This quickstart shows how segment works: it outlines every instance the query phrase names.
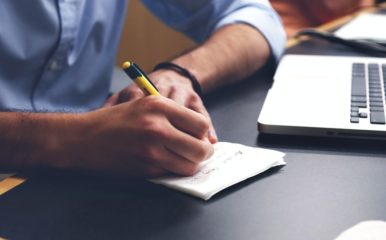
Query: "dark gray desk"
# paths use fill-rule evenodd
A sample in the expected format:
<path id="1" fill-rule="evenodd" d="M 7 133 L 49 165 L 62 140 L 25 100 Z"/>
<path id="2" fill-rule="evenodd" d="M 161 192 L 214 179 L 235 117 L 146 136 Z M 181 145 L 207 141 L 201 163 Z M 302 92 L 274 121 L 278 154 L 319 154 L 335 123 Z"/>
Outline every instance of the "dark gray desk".
<path id="1" fill-rule="evenodd" d="M 60 173 L 44 174 L 30 177 L 27 182 L 0 197 L 0 236 L 11 239 L 137 239 L 232 240 L 239 239 L 290 240 L 309 239 L 316 240 L 333 239 L 341 232 L 360 221 L 374 219 L 386 220 L 386 143 L 380 142 L 337 140 L 329 140 L 318 138 L 301 138 L 260 136 L 256 129 L 256 120 L 271 82 L 270 71 L 266 70 L 250 80 L 231 88 L 227 88 L 208 97 L 206 102 L 221 140 L 275 149 L 285 152 L 288 165 L 283 168 L 269 171 L 223 192 L 207 202 L 143 181 L 99 178 Z M 326 52 L 325 43 L 315 41 L 303 44 L 289 51 L 302 52 Z M 340 47 L 328 48 L 328 52 L 337 52 L 347 50 Z"/>

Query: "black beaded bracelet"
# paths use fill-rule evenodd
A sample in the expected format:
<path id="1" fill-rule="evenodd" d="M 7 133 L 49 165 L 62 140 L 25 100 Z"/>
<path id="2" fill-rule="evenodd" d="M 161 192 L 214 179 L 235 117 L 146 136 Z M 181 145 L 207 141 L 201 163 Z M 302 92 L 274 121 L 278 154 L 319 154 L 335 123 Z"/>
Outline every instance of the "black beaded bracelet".
<path id="1" fill-rule="evenodd" d="M 170 62 L 163 62 L 156 65 L 153 70 L 154 71 L 161 69 L 165 69 L 172 70 L 181 75 L 187 78 L 191 81 L 193 89 L 201 98 L 202 96 L 202 90 L 200 85 L 197 79 L 191 72 L 184 68 L 174 63 Z"/>

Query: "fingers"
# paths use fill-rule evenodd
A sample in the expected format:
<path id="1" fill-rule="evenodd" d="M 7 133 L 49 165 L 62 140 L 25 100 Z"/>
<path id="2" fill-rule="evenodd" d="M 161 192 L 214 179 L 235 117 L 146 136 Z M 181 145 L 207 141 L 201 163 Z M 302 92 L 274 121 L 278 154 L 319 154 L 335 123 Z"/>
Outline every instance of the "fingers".
<path id="1" fill-rule="evenodd" d="M 140 160 L 139 163 L 143 167 L 143 171 L 150 175 L 157 174 L 150 172 L 161 168 L 166 171 L 182 175 L 192 175 L 196 173 L 201 163 L 213 155 L 214 150 L 212 145 L 208 141 L 197 139 L 175 128 L 165 119 L 159 119 L 156 124 L 143 127 L 144 132 L 147 137 L 143 138 L 140 145 L 135 148 Z M 134 159 L 138 162 L 138 157 Z"/>
<path id="2" fill-rule="evenodd" d="M 209 115 L 200 97 L 194 92 L 185 90 L 186 89 L 178 89 L 175 87 L 170 87 L 169 91 L 168 91 L 166 96 L 181 105 L 191 109 L 206 116 L 209 120 L 209 130 L 207 136 L 206 136 L 211 143 L 216 143 L 218 140 L 217 136 Z"/>
<path id="3" fill-rule="evenodd" d="M 172 125 L 178 129 L 191 135 L 199 139 L 201 139 L 207 136 L 210 124 L 210 120 L 203 115 L 192 110 L 174 103 L 171 100 L 165 99 L 165 107 L 161 110 L 168 118 Z"/>
<path id="4" fill-rule="evenodd" d="M 138 106 L 147 106 L 143 113 L 148 112 L 153 119 L 147 117 L 145 124 L 141 124 L 141 127 L 149 137 L 146 138 L 151 141 L 146 145 L 150 148 L 143 152 L 147 155 L 149 159 L 159 159 L 155 164 L 161 166 L 166 170 L 176 173 L 186 175 L 192 175 L 197 171 L 198 164 L 212 156 L 214 150 L 212 145 L 207 139 L 202 137 L 207 134 L 209 127 L 209 122 L 207 118 L 201 114 L 184 107 L 167 98 L 151 97 L 147 97 L 138 101 Z M 160 147 L 165 150 L 160 153 Z M 157 143 L 158 147 L 154 146 L 154 143 Z"/>
<path id="5" fill-rule="evenodd" d="M 110 155 L 115 157 L 108 158 L 107 165 L 111 163 L 111 170 L 126 172 L 132 175 L 146 175 L 150 176 L 162 174 L 166 171 L 178 174 L 187 175 L 192 175 L 198 170 L 199 164 L 210 157 L 213 153 L 213 146 L 205 137 L 209 129 L 210 124 L 210 120 L 202 114 L 187 108 L 169 99 L 162 97 L 150 96 L 119 105 L 113 108 L 106 108 L 88 116 L 99 116 L 98 120 L 102 119 L 102 123 L 107 124 L 104 132 L 99 128 L 98 132 L 90 138 L 94 140 L 99 138 L 100 142 L 108 139 L 107 144 L 104 142 L 103 146 L 108 146 L 110 143 Z M 106 116 L 111 117 L 111 113 L 115 113 L 114 123 L 105 120 Z M 106 134 L 106 138 L 101 132 Z"/>
<path id="6" fill-rule="evenodd" d="M 105 107 L 110 107 L 115 105 L 118 104 L 118 93 L 117 93 L 113 95 L 109 98 L 108 99 L 104 104 L 102 107 L 104 108 Z"/>
<path id="7" fill-rule="evenodd" d="M 106 101 L 102 107 L 104 108 L 106 107 L 110 107 L 119 104 L 129 101 L 138 99 L 144 97 L 144 95 L 142 91 L 136 86 L 135 85 L 131 85 L 118 92 L 113 95 Z"/>
<path id="8" fill-rule="evenodd" d="M 197 96 L 192 96 L 188 102 L 186 104 L 187 107 L 193 110 L 202 114 L 208 118 L 209 122 L 208 140 L 213 144 L 217 142 L 218 140 L 216 132 L 212 122 L 210 116 L 203 103 L 201 99 L 196 95 Z"/>
<path id="9" fill-rule="evenodd" d="M 164 158 L 160 160 L 160 166 L 167 171 L 177 174 L 182 175 L 193 175 L 198 171 L 199 165 L 182 157 L 178 155 L 166 148 L 163 148 L 161 155 L 165 157 Z"/>
<path id="10" fill-rule="evenodd" d="M 168 134 L 158 141 L 156 142 L 160 143 L 152 147 L 148 146 L 147 150 L 144 151 L 148 158 L 153 160 L 149 161 L 151 166 L 159 166 L 165 170 L 174 173 L 182 175 L 192 175 L 197 172 L 201 162 L 206 160 L 213 155 L 214 150 L 212 144 L 206 141 L 197 139 L 189 135 L 172 128 L 172 126 L 168 126 L 171 128 L 166 131 Z"/>
<path id="11" fill-rule="evenodd" d="M 170 85 L 163 84 L 159 84 L 159 82 L 158 82 L 154 84 L 156 85 L 156 86 L 160 94 L 160 95 L 170 98 L 171 89 Z"/>
<path id="12" fill-rule="evenodd" d="M 206 141 L 197 139 L 170 126 L 164 126 L 164 131 L 156 137 L 152 137 L 152 141 L 142 147 L 144 148 L 139 152 L 142 156 L 144 160 L 140 162 L 144 164 L 147 175 L 152 175 L 156 174 L 155 172 L 151 173 L 150 171 L 158 170 L 161 168 L 166 171 L 182 175 L 192 175 L 197 172 L 201 162 L 206 160 L 213 155 L 214 150 L 212 144 Z"/>
<path id="13" fill-rule="evenodd" d="M 170 132 L 169 136 L 165 136 L 165 139 L 163 139 L 163 143 L 166 148 L 170 151 L 192 162 L 197 164 L 207 159 L 213 154 L 214 150 L 212 144 L 207 141 L 195 138 L 190 135 L 180 131 L 171 129 L 168 131 Z"/>
<path id="14" fill-rule="evenodd" d="M 192 93 L 188 93 L 186 90 L 182 90 L 178 91 L 175 87 L 171 87 L 169 92 L 168 93 L 167 97 L 173 100 L 179 104 L 183 106 L 186 106 L 186 104 L 188 101 L 189 97 L 191 94 Z"/>
<path id="15" fill-rule="evenodd" d="M 136 86 L 134 85 L 132 85 L 128 87 L 119 92 L 118 101 L 118 103 L 122 103 L 133 100 L 138 99 L 144 97 L 144 95 L 142 91 Z"/>

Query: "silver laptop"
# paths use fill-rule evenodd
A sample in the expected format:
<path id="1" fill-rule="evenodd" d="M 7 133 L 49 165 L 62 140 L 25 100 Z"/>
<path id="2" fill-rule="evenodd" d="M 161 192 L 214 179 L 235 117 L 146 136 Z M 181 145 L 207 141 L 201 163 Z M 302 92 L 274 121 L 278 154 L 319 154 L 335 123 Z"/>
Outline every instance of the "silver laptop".
<path id="1" fill-rule="evenodd" d="M 258 128 L 261 133 L 274 134 L 345 137 L 386 139 L 385 103 L 386 77 L 386 58 L 350 57 L 319 56 L 303 55 L 287 55 L 282 58 L 274 77 L 274 83 L 269 91 L 258 119 Z"/>

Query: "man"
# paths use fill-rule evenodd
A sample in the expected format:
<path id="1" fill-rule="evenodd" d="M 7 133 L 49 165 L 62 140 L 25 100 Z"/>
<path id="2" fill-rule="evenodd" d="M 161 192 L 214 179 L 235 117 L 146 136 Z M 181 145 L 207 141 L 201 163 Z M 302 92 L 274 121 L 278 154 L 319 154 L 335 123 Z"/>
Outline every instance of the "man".
<path id="1" fill-rule="evenodd" d="M 216 141 L 213 128 L 206 110 L 199 96 L 193 89 L 194 79 L 173 69 L 162 68 L 149 75 L 165 97 L 144 97 L 140 91 L 132 86 L 113 96 L 106 102 L 117 45 L 127 5 L 126 1 L 101 0 L 95 1 L 77 0 L 40 1 L 5 0 L 0 3 L 0 96 L 0 168 L 5 169 L 16 169 L 42 167 L 82 170 L 134 176 L 155 176 L 169 172 L 185 175 L 193 175 L 197 170 L 198 164 L 209 157 L 213 151 L 211 144 Z M 219 86 L 243 79 L 257 70 L 271 58 L 277 59 L 282 52 L 285 36 L 279 20 L 267 1 L 245 0 L 194 0 L 171 0 L 167 1 L 153 0 L 143 0 L 144 4 L 166 23 L 178 30 L 182 31 L 202 43 L 199 47 L 172 61 L 196 78 L 204 94 Z"/>

